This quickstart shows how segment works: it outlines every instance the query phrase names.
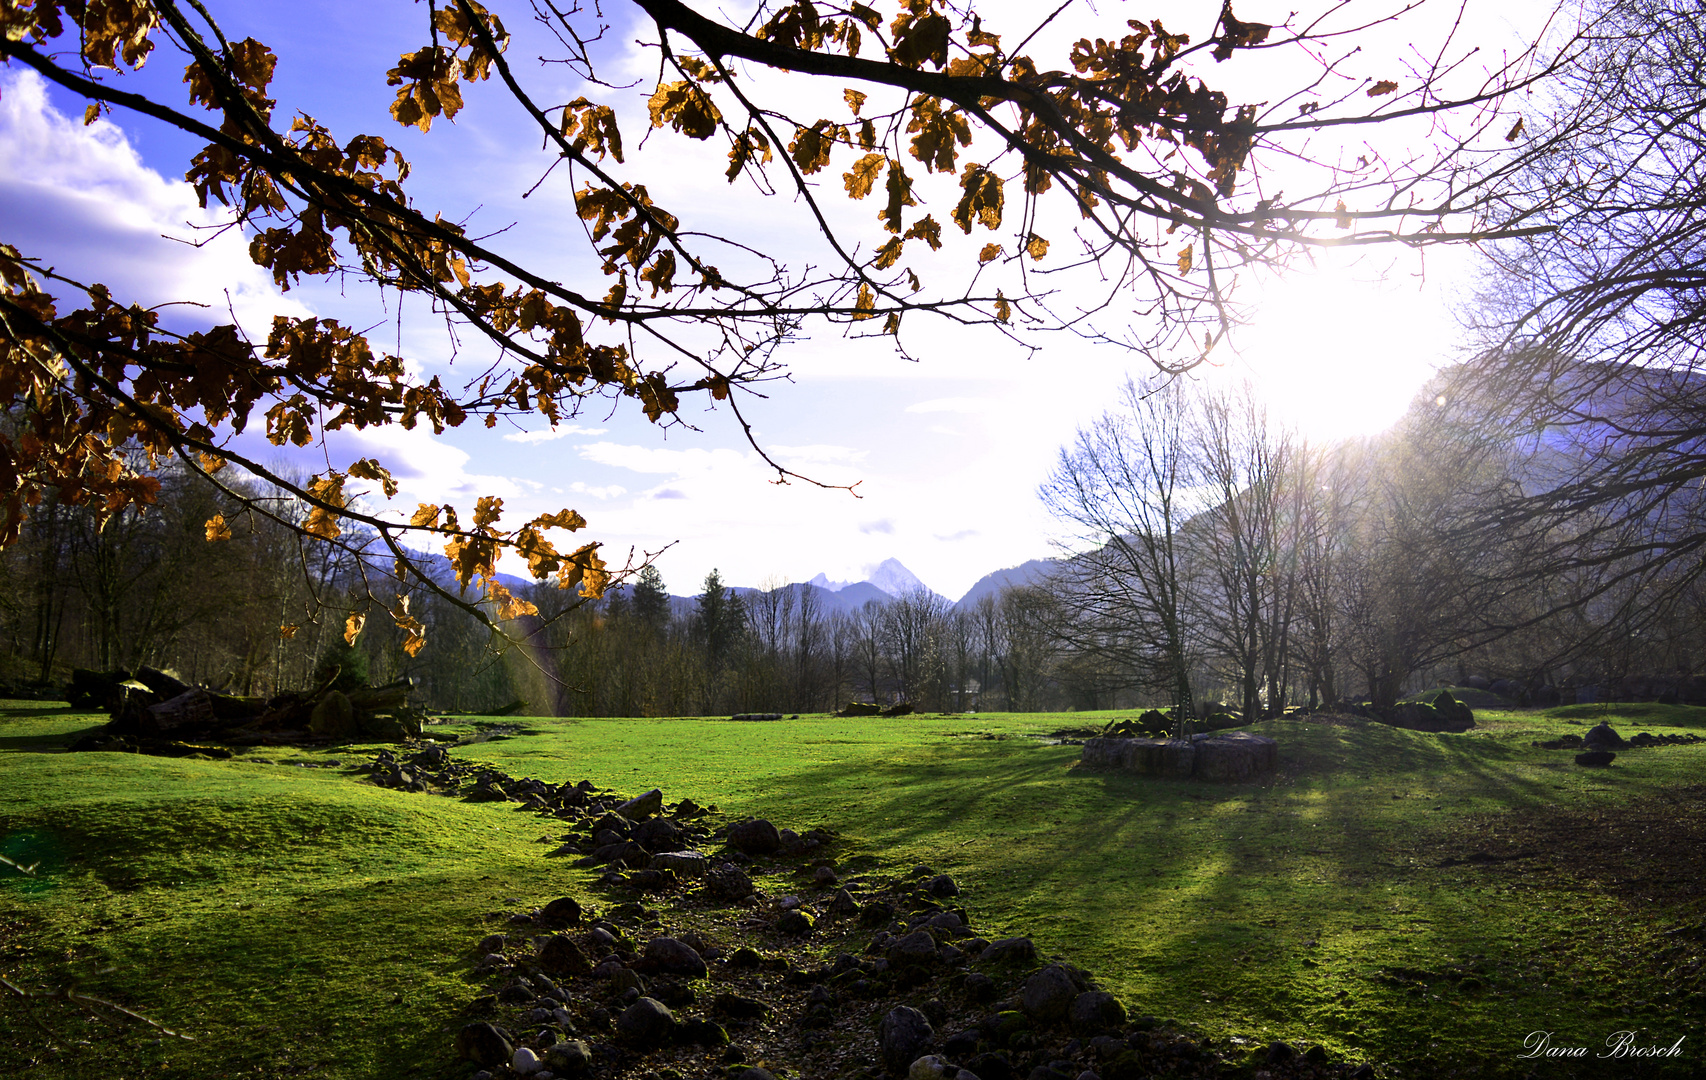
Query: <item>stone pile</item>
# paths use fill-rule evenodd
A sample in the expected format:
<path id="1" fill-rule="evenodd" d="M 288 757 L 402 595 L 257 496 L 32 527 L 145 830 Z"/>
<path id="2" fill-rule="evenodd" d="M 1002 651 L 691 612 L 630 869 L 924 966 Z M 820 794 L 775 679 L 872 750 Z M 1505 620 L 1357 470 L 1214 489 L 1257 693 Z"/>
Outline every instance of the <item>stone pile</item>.
<path id="1" fill-rule="evenodd" d="M 1581 750 L 1575 757 L 1576 764 L 1591 767 L 1609 766 L 1617 756 L 1616 751 L 1678 745 L 1689 745 L 1703 741 L 1699 736 L 1689 733 L 1658 736 L 1646 732 L 1642 732 L 1626 740 L 1606 721 L 1602 721 L 1583 736 L 1568 734 L 1552 740 L 1531 742 L 1535 748 Z"/>
<path id="2" fill-rule="evenodd" d="M 1150 775 L 1223 781 L 1241 781 L 1254 779 L 1272 772 L 1277 765 L 1277 742 L 1272 738 L 1236 731 L 1200 734 L 1189 739 L 1146 738 L 1117 735 L 1084 740 L 1080 761 L 1081 768 L 1095 770 L 1121 770 Z"/>
<path id="3" fill-rule="evenodd" d="M 838 858 L 839 837 L 825 828 L 796 831 L 754 817 L 712 825 L 714 812 L 685 799 L 669 805 L 658 788 L 631 799 L 582 783 L 553 785 L 455 759 L 441 746 L 404 756 L 385 749 L 364 770 L 372 783 L 401 790 L 517 802 L 518 808 L 576 823 L 552 854 L 577 856 L 575 866 L 606 869 L 592 884 L 609 903 L 597 912 L 567 895 L 533 909 L 491 913 L 502 928 L 483 936 L 467 954 L 473 976 L 489 991 L 473 1001 L 453 1049 L 474 1071 L 470 1080 L 605 1080 L 712 1076 L 732 1080 L 839 1077 L 855 1080 L 1132 1080 L 1159 1074 L 1183 1078 L 1219 1076 L 1233 1064 L 1234 1052 L 1153 1016 L 1133 1016 L 1088 973 L 1040 953 L 1029 937 L 980 935 L 953 878 L 920 865 L 903 874 L 881 874 L 875 857 Z M 1255 1056 L 1272 1080 L 1373 1077 L 1371 1067 L 1329 1062 L 1319 1046 L 1304 1054 L 1278 1042 Z M 775 895 L 759 884 L 781 878 L 789 891 Z"/>

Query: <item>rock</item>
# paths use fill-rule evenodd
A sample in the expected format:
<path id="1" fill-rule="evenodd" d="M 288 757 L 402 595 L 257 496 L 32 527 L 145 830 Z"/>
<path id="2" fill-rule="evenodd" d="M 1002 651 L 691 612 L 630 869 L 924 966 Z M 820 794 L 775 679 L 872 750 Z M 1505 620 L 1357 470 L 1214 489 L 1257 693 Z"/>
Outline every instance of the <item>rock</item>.
<path id="1" fill-rule="evenodd" d="M 838 890 L 828 906 L 828 913 L 835 916 L 844 917 L 856 914 L 859 910 L 859 904 L 852 896 L 849 891 L 844 888 Z"/>
<path id="2" fill-rule="evenodd" d="M 614 808 L 615 813 L 631 821 L 640 821 L 654 816 L 661 812 L 663 804 L 663 794 L 660 789 L 655 788 L 623 803 Z"/>
<path id="3" fill-rule="evenodd" d="M 999 989 L 996 983 L 986 975 L 975 972 L 966 976 L 962 989 L 966 997 L 974 1003 L 986 1003 L 994 1001 L 998 995 Z"/>
<path id="4" fill-rule="evenodd" d="M 741 946 L 731 953 L 728 962 L 729 966 L 738 969 L 751 969 L 761 967 L 765 960 L 763 954 L 747 946 Z"/>
<path id="5" fill-rule="evenodd" d="M 736 1019 L 756 1019 L 766 1015 L 771 1009 L 765 1002 L 735 994 L 726 992 L 717 994 L 712 1001 L 712 1009 Z"/>
<path id="6" fill-rule="evenodd" d="M 1133 738 L 1116 736 L 1085 739 L 1081 750 L 1080 765 L 1087 769 L 1126 769 L 1130 767 L 1134 742 Z"/>
<path id="7" fill-rule="evenodd" d="M 961 930 L 964 925 L 959 915 L 952 911 L 942 911 L 928 919 L 925 923 L 926 927 L 939 928 L 952 932 Z"/>
<path id="8" fill-rule="evenodd" d="M 936 941 L 927 930 L 920 929 L 904 936 L 897 938 L 886 948 L 885 955 L 891 965 L 896 968 L 930 966 L 939 960 Z"/>
<path id="9" fill-rule="evenodd" d="M 507 1032 L 489 1023 L 478 1022 L 465 1025 L 456 1036 L 456 1050 L 459 1059 L 472 1061 L 483 1066 L 501 1066 L 511 1063 L 514 1051 Z"/>
<path id="10" fill-rule="evenodd" d="M 507 944 L 507 935 L 500 933 L 494 933 L 482 938 L 475 948 L 476 954 L 483 956 L 503 953 Z"/>
<path id="11" fill-rule="evenodd" d="M 564 896 L 550 901 L 541 912 L 541 920 L 557 925 L 578 924 L 582 917 L 582 908 L 578 901 L 571 897 Z"/>
<path id="12" fill-rule="evenodd" d="M 859 909 L 859 919 L 862 926 L 871 927 L 881 926 L 891 921 L 896 915 L 896 908 L 886 900 L 871 900 Z"/>
<path id="13" fill-rule="evenodd" d="M 831 866 L 821 865 L 815 868 L 812 876 L 813 884 L 820 888 L 829 888 L 839 884 L 839 876 Z"/>
<path id="14" fill-rule="evenodd" d="M 778 931 L 787 934 L 801 936 L 811 933 L 815 925 L 815 920 L 807 911 L 797 909 L 788 911 L 782 914 L 775 924 Z"/>
<path id="15" fill-rule="evenodd" d="M 1086 1037 L 1121 1028 L 1126 1020 L 1126 1011 L 1122 1003 L 1111 994 L 1101 991 L 1087 991 L 1078 995 L 1072 1002 L 1067 1016 L 1074 1034 Z"/>
<path id="16" fill-rule="evenodd" d="M 646 983 L 639 973 L 629 968 L 619 966 L 610 972 L 608 979 L 612 993 L 619 995 L 630 990 L 634 991 L 636 996 L 645 994 L 647 990 Z"/>
<path id="17" fill-rule="evenodd" d="M 889 1011 L 883 1018 L 880 1030 L 880 1046 L 883 1062 L 891 1073 L 905 1076 L 913 1062 L 924 1054 L 934 1037 L 934 1030 L 923 1013 L 909 1006 L 899 1006 Z"/>
<path id="18" fill-rule="evenodd" d="M 699 953 L 689 945 L 673 937 L 658 937 L 648 942 L 644 955 L 645 963 L 657 971 L 694 978 L 705 978 L 708 974 L 708 967 Z"/>
<path id="19" fill-rule="evenodd" d="M 907 1073 L 907 1080 L 945 1080 L 950 1074 L 951 1065 L 942 1058 L 935 1055 L 926 1055 L 912 1062 Z M 957 1069 L 954 1073 L 957 1080 Z"/>
<path id="20" fill-rule="evenodd" d="M 1610 726 L 1608 721 L 1602 721 L 1583 736 L 1583 745 L 1591 750 L 1618 750 L 1626 747 L 1628 743 Z"/>
<path id="21" fill-rule="evenodd" d="M 722 1026 L 708 1019 L 696 1018 L 682 1022 L 677 1035 L 681 1041 L 704 1047 L 728 1046 L 730 1040 L 728 1034 Z"/>
<path id="22" fill-rule="evenodd" d="M 966 1061 L 966 1067 L 985 1080 L 1013 1080 L 1015 1073 L 1008 1055 L 1004 1050 L 978 1054 Z"/>
<path id="23" fill-rule="evenodd" d="M 782 841 L 779 829 L 766 819 L 750 818 L 730 825 L 727 836 L 730 847 L 749 855 L 773 854 L 782 847 Z"/>
<path id="24" fill-rule="evenodd" d="M 1592 767 L 1602 767 L 1609 766 L 1617 756 L 1614 752 L 1603 750 L 1593 750 L 1575 755 L 1575 761 L 1578 765 Z"/>
<path id="25" fill-rule="evenodd" d="M 957 885 L 949 875 L 943 874 L 932 877 L 923 884 L 924 890 L 931 895 L 940 898 L 950 897 L 959 894 L 959 889 Z"/>
<path id="26" fill-rule="evenodd" d="M 539 1071 L 544 1067 L 542 1062 L 532 1049 L 525 1047 L 516 1049 L 511 1060 L 511 1067 L 516 1074 L 522 1076 L 529 1076 Z"/>
<path id="27" fill-rule="evenodd" d="M 544 1056 L 546 1063 L 560 1076 L 572 1076 L 590 1069 L 592 1062 L 592 1055 L 586 1043 L 579 1040 L 566 1040 L 557 1042 L 546 1050 Z"/>
<path id="28" fill-rule="evenodd" d="M 1026 1014 L 1040 1024 L 1054 1024 L 1066 1020 L 1070 1009 L 1079 993 L 1079 989 L 1070 974 L 1061 965 L 1051 964 L 1027 979 L 1021 993 L 1022 1006 Z"/>
<path id="29" fill-rule="evenodd" d="M 775 1075 L 765 1069 L 758 1067 L 748 1067 L 732 1075 L 734 1080 L 776 1080 Z"/>
<path id="30" fill-rule="evenodd" d="M 676 1026 L 673 1014 L 664 1004 L 650 997 L 641 997 L 618 1016 L 616 1024 L 619 1033 L 637 1046 L 649 1049 L 660 1047 L 669 1041 Z"/>
<path id="31" fill-rule="evenodd" d="M 540 946 L 537 958 L 540 967 L 551 975 L 583 976 L 592 972 L 592 963 L 578 943 L 566 934 L 554 934 L 547 938 Z"/>
<path id="32" fill-rule="evenodd" d="M 309 728 L 314 735 L 326 738 L 349 738 L 360 734 L 360 727 L 357 722 L 354 708 L 347 696 L 339 691 L 330 689 L 312 709 Z"/>
<path id="33" fill-rule="evenodd" d="M 978 964 L 1028 964 L 1036 961 L 1038 953 L 1034 944 L 1028 937 L 1010 937 L 995 940 L 986 947 L 978 957 Z"/>
<path id="34" fill-rule="evenodd" d="M 1475 726 L 1472 710 L 1465 704 L 1459 701 L 1447 690 L 1441 690 L 1430 702 L 1444 723 L 1450 725 L 1447 730 L 1458 731 L 1467 730 Z"/>
<path id="35" fill-rule="evenodd" d="M 716 898 L 731 901 L 738 901 L 753 894 L 754 888 L 752 881 L 743 871 L 729 863 L 725 863 L 719 868 L 708 872 L 706 876 L 706 891 Z"/>
<path id="36" fill-rule="evenodd" d="M 697 877 L 704 875 L 710 867 L 709 859 L 695 851 L 674 851 L 654 855 L 648 863 L 648 868 L 655 870 L 667 870 L 679 875 Z"/>
<path id="37" fill-rule="evenodd" d="M 685 836 L 681 828 L 666 818 L 662 817 L 655 817 L 638 825 L 631 831 L 630 838 L 652 852 L 667 852 L 676 850 L 682 846 Z"/>
<path id="38" fill-rule="evenodd" d="M 1277 764 L 1277 742 L 1272 738 L 1240 732 L 1226 732 L 1195 743 L 1194 775 L 1200 780 L 1245 781 L 1272 772 Z"/>

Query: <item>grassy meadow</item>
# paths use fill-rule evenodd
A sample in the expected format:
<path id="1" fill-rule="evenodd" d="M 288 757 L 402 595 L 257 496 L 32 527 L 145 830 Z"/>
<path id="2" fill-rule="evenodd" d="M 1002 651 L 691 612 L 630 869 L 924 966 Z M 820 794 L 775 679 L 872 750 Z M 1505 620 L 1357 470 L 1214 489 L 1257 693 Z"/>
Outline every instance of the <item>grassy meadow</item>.
<path id="1" fill-rule="evenodd" d="M 636 792 L 649 788 L 798 829 L 827 826 L 843 835 L 835 856 L 874 855 L 896 873 L 922 862 L 954 876 L 983 935 L 1019 933 L 1094 974 L 1134 1012 L 1172 1019 L 1233 1047 L 1322 1042 L 1336 1059 L 1376 1062 L 1381 1076 L 1706 1076 L 1706 898 L 1706 744 L 1625 751 L 1610 769 L 1577 768 L 1572 753 L 1530 746 L 1609 717 L 1623 734 L 1706 732 L 1706 709 L 1615 704 L 1523 713 L 1478 712 L 1478 729 L 1463 735 L 1424 734 L 1359 723 L 1287 718 L 1257 727 L 1281 741 L 1281 771 L 1264 784 L 1215 785 L 1076 770 L 1078 748 L 1050 738 L 1125 714 L 994 714 L 856 719 L 810 716 L 767 724 L 708 719 L 520 720 L 521 731 L 454 751 L 514 774 Z M 449 1046 L 475 988 L 467 949 L 489 928 L 484 916 L 568 894 L 601 908 L 591 872 L 548 858 L 553 822 L 514 808 L 378 789 L 348 773 L 377 747 L 249 752 L 228 761 L 63 753 L 62 746 L 103 719 L 37 702 L 0 702 L 0 855 L 39 867 L 31 878 L 0 864 L 0 976 L 39 990 L 67 984 L 130 1006 L 196 1041 L 89 1017 L 58 1002 L 0 1007 L 0 1074 L 39 1077 L 463 1077 Z M 1682 1051 L 1667 1062 L 1593 1059 L 1619 1029 Z M 1587 1058 L 1521 1060 L 1525 1036 L 1549 1030 L 1554 1046 L 1589 1046 Z M 429 727 L 438 736 L 474 734 L 470 724 Z"/>

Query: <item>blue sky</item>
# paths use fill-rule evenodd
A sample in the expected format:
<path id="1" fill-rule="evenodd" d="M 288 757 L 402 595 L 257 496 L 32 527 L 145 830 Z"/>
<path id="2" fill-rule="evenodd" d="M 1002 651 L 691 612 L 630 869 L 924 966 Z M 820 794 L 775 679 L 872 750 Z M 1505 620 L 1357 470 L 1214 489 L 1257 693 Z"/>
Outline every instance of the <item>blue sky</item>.
<path id="1" fill-rule="evenodd" d="M 1031 355 L 990 333 L 932 328 L 914 337 L 915 363 L 878 344 L 817 335 L 787 356 L 793 377 L 742 405 L 764 446 L 781 462 L 829 483 L 858 484 L 858 495 L 775 483 L 726 412 L 689 401 L 682 416 L 700 430 L 659 431 L 631 408 L 592 409 L 555 432 L 471 425 L 436 438 L 422 432 L 347 436 L 295 463 L 310 471 L 371 454 L 386 462 L 404 484 L 396 506 L 500 494 L 515 513 L 576 507 L 613 557 L 668 548 L 658 563 L 673 591 L 688 593 L 713 565 L 735 584 L 857 576 L 860 567 L 896 556 L 937 591 L 956 597 L 987 571 L 1051 553 L 1055 530 L 1034 498 L 1061 445 L 1103 409 L 1127 373 L 1145 374 L 1136 357 L 1055 334 Z M 318 282 L 280 295 L 232 235 L 198 250 L 160 236 L 191 237 L 190 224 L 213 224 L 179 178 L 198 144 L 190 137 L 122 113 L 85 129 L 80 103 L 15 69 L 0 68 L 0 239 L 147 303 L 186 298 L 233 309 L 251 327 L 277 312 L 317 314 L 369 326 L 391 315 L 369 295 Z M 379 0 L 366 3 L 212 4 L 230 38 L 254 35 L 281 56 L 273 88 L 281 116 L 305 111 L 343 137 L 371 131 L 400 147 L 416 169 L 408 187 L 417 204 L 486 231 L 523 222 L 493 244 L 568 281 L 587 270 L 564 253 L 582 249 L 566 186 L 548 182 L 523 202 L 544 164 L 536 140 L 496 86 L 473 89 L 459 118 L 424 135 L 390 120 L 384 74 L 400 53 L 424 43 L 425 5 Z M 1215 377 L 1251 377 L 1267 388 L 1274 408 L 1323 440 L 1382 428 L 1452 345 L 1448 303 L 1474 264 L 1470 252 L 1434 251 L 1426 263 L 1389 254 L 1358 264 L 1336 259 L 1264 289 L 1261 319 Z M 798 260 L 813 257 L 791 206 L 756 200 L 722 184 L 720 150 L 675 141 L 632 156 L 663 205 L 690 207 L 694 222 L 734 229 Z M 630 91 L 580 87 L 565 68 L 534 63 L 544 48 L 521 11 L 494 5 L 518 37 L 509 54 L 544 101 L 563 101 L 583 92 L 618 105 L 630 143 L 638 141 L 653 55 L 633 46 L 635 26 L 613 26 L 600 59 L 611 82 L 642 81 Z M 425 368 L 455 372 L 442 331 L 405 311 L 403 351 Z M 182 59 L 165 47 L 140 74 L 123 76 L 126 87 L 182 102 Z M 1076 9 L 1071 34 L 1115 34 L 1137 12 L 1109 5 Z M 1207 32 L 1218 4 L 1173 5 L 1169 28 Z M 1379 70 L 1379 47 L 1399 49 L 1439 24 L 1437 17 L 1370 45 L 1370 70 Z M 870 236 L 869 207 L 856 203 L 847 225 Z M 266 461 L 281 455 L 247 435 L 242 445 Z M 979 8 L 1019 22 L 1027 7 Z M 1503 23 L 1489 23 L 1483 35 L 1515 38 Z M 1265 18 L 1253 2 L 1238 7 L 1243 19 Z"/>

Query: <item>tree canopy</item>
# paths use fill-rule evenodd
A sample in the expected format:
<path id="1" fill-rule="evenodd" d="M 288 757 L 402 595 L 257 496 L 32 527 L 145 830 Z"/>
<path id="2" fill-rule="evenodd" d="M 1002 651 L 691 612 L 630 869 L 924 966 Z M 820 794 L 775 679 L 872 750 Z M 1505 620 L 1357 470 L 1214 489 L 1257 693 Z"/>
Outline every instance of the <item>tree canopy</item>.
<path id="1" fill-rule="evenodd" d="M 698 395 L 726 405 L 741 424 L 740 395 L 784 375 L 788 346 L 821 331 L 885 337 L 906 352 L 912 326 L 926 317 L 989 327 L 1027 342 L 1050 330 L 1123 345 L 1167 373 L 1200 365 L 1237 328 L 1239 284 L 1328 246 L 1433 243 L 1518 236 L 1541 227 L 1500 197 L 1466 151 L 1516 137 L 1501 103 L 1546 73 L 1527 51 L 1484 65 L 1474 45 L 1449 41 L 1394 71 L 1359 75 L 1349 61 L 1371 25 L 1339 3 L 1319 18 L 1272 25 L 1240 19 L 1229 3 L 1193 34 L 1136 18 L 1111 25 L 1070 5 L 1002 27 L 969 4 L 905 0 L 892 7 L 762 3 L 744 22 L 675 0 L 631 0 L 658 73 L 637 88 L 608 81 L 598 45 L 613 23 L 599 8 L 435 0 L 418 9 L 420 43 L 385 74 L 393 120 L 423 132 L 458 115 L 468 94 L 500 95 L 538 130 L 539 181 L 570 188 L 586 246 L 557 266 L 523 265 L 497 236 L 479 236 L 409 195 L 410 164 L 382 134 L 340 133 L 268 96 L 283 57 L 256 39 L 227 40 L 212 0 L 5 0 L 0 6 L 0 54 L 87 100 L 89 121 L 108 110 L 169 125 L 205 143 L 184 172 L 204 205 L 223 205 L 279 288 L 334 277 L 424 299 L 455 336 L 486 349 L 461 386 L 430 377 L 362 332 L 326 317 L 277 317 L 260 341 L 233 323 L 177 332 L 130 299 L 53 271 L 54 254 L 0 245 L 0 545 L 48 491 L 111 512 L 153 499 L 157 482 L 145 466 L 173 458 L 216 482 L 231 463 L 303 501 L 305 533 L 336 542 L 355 526 L 390 552 L 399 579 L 444 591 L 412 564 L 411 532 L 443 547 L 460 585 L 484 588 L 483 616 L 506 618 L 534 609 L 497 581 L 498 554 L 513 549 L 535 575 L 597 597 L 611 577 L 596 541 L 558 549 L 552 531 L 578 533 L 588 522 L 574 509 L 508 522 L 499 497 L 388 512 L 358 497 L 398 490 L 385 462 L 365 456 L 295 482 L 236 450 L 230 437 L 254 423 L 278 446 L 311 446 L 338 429 L 451 427 L 530 414 L 557 425 L 601 401 L 631 404 L 656 424 L 678 423 L 683 400 Z M 766 222 L 718 234 L 699 207 L 662 205 L 647 188 L 690 142 L 723 147 L 721 175 L 801 214 L 823 257 L 790 263 Z M 505 17 L 575 76 L 582 93 L 561 101 L 534 65 L 520 63 Z M 151 63 L 184 63 L 185 101 L 134 93 L 113 76 Z M 1413 150 L 1388 156 L 1364 132 L 1392 127 L 1414 131 Z M 624 128 L 621 103 L 638 94 L 651 135 Z M 405 630 L 420 631 L 404 604 L 391 615 Z M 208 520 L 208 540 L 227 536 L 224 520 Z M 841 200 L 875 211 L 850 217 Z"/>

